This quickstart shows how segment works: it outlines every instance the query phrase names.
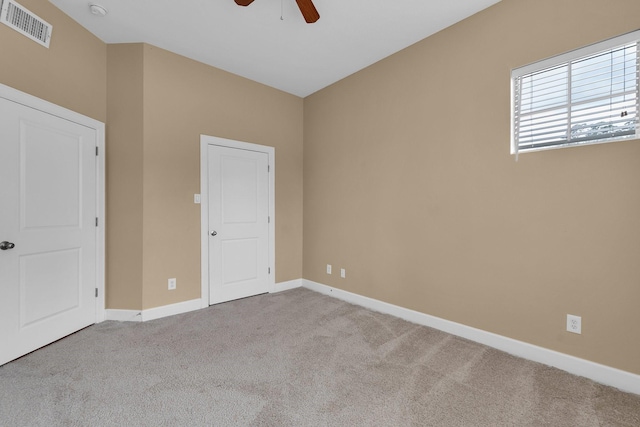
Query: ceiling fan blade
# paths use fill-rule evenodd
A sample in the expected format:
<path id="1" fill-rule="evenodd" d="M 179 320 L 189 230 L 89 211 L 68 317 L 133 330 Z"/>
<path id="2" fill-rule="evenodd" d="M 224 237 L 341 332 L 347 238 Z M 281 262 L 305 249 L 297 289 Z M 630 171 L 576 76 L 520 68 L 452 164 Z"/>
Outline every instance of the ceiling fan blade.
<path id="1" fill-rule="evenodd" d="M 296 0 L 300 10 L 304 18 L 307 23 L 313 23 L 317 21 L 320 17 L 320 16 L 312 1 L 313 0 Z"/>
<path id="2" fill-rule="evenodd" d="M 238 5 L 243 6 L 247 6 L 251 4 L 254 0 L 235 0 L 235 3 Z"/>

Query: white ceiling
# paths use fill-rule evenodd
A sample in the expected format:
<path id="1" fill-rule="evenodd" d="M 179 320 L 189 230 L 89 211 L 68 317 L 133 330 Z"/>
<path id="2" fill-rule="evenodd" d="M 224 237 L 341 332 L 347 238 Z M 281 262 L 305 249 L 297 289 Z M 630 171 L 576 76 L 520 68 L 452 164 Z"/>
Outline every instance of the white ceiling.
<path id="1" fill-rule="evenodd" d="M 305 22 L 294 0 L 257 0 L 248 7 L 240 7 L 231 0 L 49 0 L 55 5 L 106 43 L 122 43 L 145 42 L 298 96 L 305 97 L 327 86 L 498 2 L 500 0 L 313 0 L 321 19 L 312 25 Z M 91 14 L 89 8 L 92 3 L 105 7 L 109 12 L 106 17 L 101 18 Z"/>

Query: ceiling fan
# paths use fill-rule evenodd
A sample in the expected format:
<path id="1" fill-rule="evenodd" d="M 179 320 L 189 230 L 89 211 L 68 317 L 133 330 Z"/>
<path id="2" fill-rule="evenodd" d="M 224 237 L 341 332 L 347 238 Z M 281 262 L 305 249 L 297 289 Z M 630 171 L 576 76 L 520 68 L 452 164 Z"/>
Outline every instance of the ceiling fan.
<path id="1" fill-rule="evenodd" d="M 295 0 L 304 18 L 307 23 L 313 23 L 317 21 L 320 17 L 320 16 L 312 1 L 313 0 Z M 247 6 L 251 4 L 254 0 L 235 0 L 235 3 L 241 6 Z"/>

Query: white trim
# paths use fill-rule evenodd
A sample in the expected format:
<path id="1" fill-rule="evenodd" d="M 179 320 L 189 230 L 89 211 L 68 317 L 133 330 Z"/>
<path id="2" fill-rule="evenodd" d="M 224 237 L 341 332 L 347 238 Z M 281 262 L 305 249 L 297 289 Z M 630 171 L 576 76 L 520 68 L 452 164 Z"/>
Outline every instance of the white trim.
<path id="1" fill-rule="evenodd" d="M 513 69 L 511 73 L 512 79 L 534 72 L 563 63 L 573 61 L 585 57 L 597 54 L 616 47 L 635 42 L 640 41 L 640 30 L 631 32 L 599 42 L 554 56 Z"/>
<path id="2" fill-rule="evenodd" d="M 568 80 L 564 86 L 571 88 L 571 79 L 574 75 L 572 65 L 585 58 L 605 53 L 618 48 L 640 43 L 640 30 L 629 33 L 551 57 L 511 70 L 511 118 L 510 153 L 515 154 L 517 162 L 520 151 L 524 153 L 614 142 L 625 141 L 638 138 L 639 132 L 637 125 L 634 133 L 630 135 L 620 135 L 610 134 L 600 135 L 599 140 L 594 136 L 572 139 L 571 135 L 567 134 L 565 140 L 551 141 L 525 142 L 521 148 L 516 129 L 516 125 L 520 122 L 520 112 L 516 98 L 521 90 L 516 89 L 516 83 L 526 76 L 561 66 L 567 66 Z M 563 106 L 571 110 L 572 105 L 583 109 L 585 100 L 575 102 L 569 97 L 563 105 L 559 105 L 558 108 Z M 558 118 L 563 114 L 559 113 L 547 112 L 549 116 L 544 120 L 551 121 L 553 117 Z M 564 118 L 568 121 L 567 126 L 572 126 L 574 118 L 570 115 Z M 524 115 L 530 118 L 531 112 Z M 611 101 L 615 95 L 609 95 Z"/>
<path id="3" fill-rule="evenodd" d="M 273 292 L 280 292 L 293 289 L 298 288 L 303 286 L 303 279 L 295 279 L 288 281 L 284 282 L 276 283 Z"/>
<path id="4" fill-rule="evenodd" d="M 192 300 L 186 301 L 163 306 L 142 310 L 130 310 L 110 309 L 106 310 L 106 320 L 140 322 L 144 322 L 198 310 L 202 308 L 202 304 L 200 299 L 196 299 Z"/>
<path id="5" fill-rule="evenodd" d="M 168 305 L 142 310 L 141 315 L 141 321 L 144 322 L 161 318 L 189 312 L 201 309 L 202 305 L 201 299 L 192 299 L 194 300 L 185 301 Z"/>
<path id="6" fill-rule="evenodd" d="M 201 197 L 200 201 L 201 229 L 200 231 L 201 235 L 201 301 L 202 309 L 209 306 L 209 267 L 208 216 L 208 166 L 207 145 L 203 140 L 203 134 L 200 138 L 200 193 Z"/>
<path id="7" fill-rule="evenodd" d="M 106 320 L 112 321 L 133 322 L 142 322 L 141 310 L 132 310 L 110 309 L 106 309 Z"/>
<path id="8" fill-rule="evenodd" d="M 640 394 L 640 375 L 635 374 L 527 343 L 419 312 L 394 305 L 304 279 L 303 286 L 311 290 L 373 310 L 395 316 L 414 323 L 430 327 L 486 345 L 519 357 L 554 367 L 576 375 L 588 378 L 599 383 L 615 387 L 621 390 L 633 393 Z"/>
<path id="9" fill-rule="evenodd" d="M 105 125 L 97 121 L 97 144 L 98 154 L 96 157 L 97 191 L 96 204 L 97 202 L 96 213 L 98 220 L 98 226 L 96 230 L 96 245 L 97 251 L 96 255 L 97 259 L 96 266 L 96 286 L 98 289 L 98 296 L 96 299 L 96 323 L 104 322 L 106 315 L 105 310 L 106 304 L 105 277 L 106 241 L 106 201 L 105 197 L 106 179 L 106 156 L 105 133 Z"/>
<path id="10" fill-rule="evenodd" d="M 96 143 L 100 154 L 97 158 L 96 171 L 96 213 L 99 219 L 99 224 L 96 228 L 96 286 L 98 293 L 96 300 L 96 324 L 106 319 L 105 306 L 105 186 L 105 124 L 97 120 L 36 97 L 0 83 L 0 97 L 25 106 L 81 125 L 94 130 L 96 134 Z"/>
<path id="11" fill-rule="evenodd" d="M 201 135 L 200 140 L 200 183 L 201 205 L 201 299 L 202 308 L 209 307 L 209 276 L 209 240 L 208 211 L 209 207 L 208 192 L 208 162 L 207 149 L 209 145 L 260 152 L 268 155 L 269 173 L 269 214 L 270 220 L 268 232 L 269 238 L 269 265 L 270 271 L 268 288 L 270 292 L 276 291 L 275 278 L 276 274 L 275 261 L 275 148 L 267 146 L 206 135 Z"/>

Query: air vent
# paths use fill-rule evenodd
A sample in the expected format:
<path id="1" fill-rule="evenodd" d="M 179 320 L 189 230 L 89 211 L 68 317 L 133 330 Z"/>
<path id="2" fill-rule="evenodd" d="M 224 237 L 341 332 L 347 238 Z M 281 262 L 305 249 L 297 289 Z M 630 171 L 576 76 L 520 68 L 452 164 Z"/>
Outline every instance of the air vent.
<path id="1" fill-rule="evenodd" d="M 49 46 L 52 30 L 52 25 L 43 20 L 13 0 L 3 0 L 0 16 L 0 21 L 10 27 L 31 39 L 48 48 Z"/>

